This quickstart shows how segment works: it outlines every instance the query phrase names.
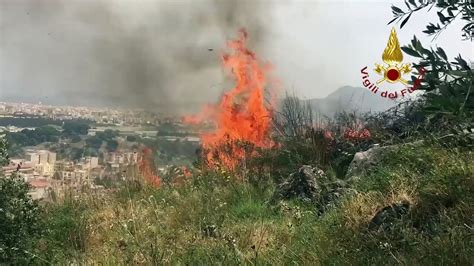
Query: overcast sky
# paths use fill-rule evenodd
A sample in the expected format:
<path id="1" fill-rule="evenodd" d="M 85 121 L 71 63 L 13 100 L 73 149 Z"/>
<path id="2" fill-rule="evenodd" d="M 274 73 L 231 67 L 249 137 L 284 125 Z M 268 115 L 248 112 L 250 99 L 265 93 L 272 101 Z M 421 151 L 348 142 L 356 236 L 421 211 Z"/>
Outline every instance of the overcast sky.
<path id="1" fill-rule="evenodd" d="M 216 99 L 225 87 L 223 73 L 220 68 L 219 54 L 225 47 L 225 40 L 235 36 L 238 28 L 247 27 L 250 33 L 251 45 L 263 59 L 274 64 L 275 72 L 285 87 L 294 90 L 302 98 L 324 97 L 341 86 L 361 86 L 360 69 L 380 61 L 392 27 L 386 24 L 392 18 L 391 3 L 404 8 L 403 1 L 312 1 L 290 0 L 261 1 L 177 0 L 173 1 L 127 0 L 0 0 L 0 101 L 39 101 L 56 104 L 124 106 L 180 109 Z M 459 53 L 471 61 L 473 57 L 472 42 L 461 41 L 460 22 L 448 28 L 436 41 L 436 45 L 442 46 L 451 58 Z M 417 12 L 402 30 L 397 29 L 399 40 L 402 45 L 408 43 L 415 33 L 427 46 L 432 39 L 422 33 L 427 22 L 437 21 L 436 10 Z M 406 55 L 403 60 L 409 62 L 414 60 Z"/>
<path id="2" fill-rule="evenodd" d="M 427 46 L 436 44 L 444 48 L 450 58 L 454 58 L 459 53 L 472 61 L 473 57 L 473 47 L 470 41 L 461 41 L 460 30 L 463 24 L 459 22 L 452 25 L 432 44 L 432 38 L 422 33 L 427 22 L 437 22 L 436 10 L 432 9 L 429 13 L 423 10 L 412 16 L 407 24 L 400 30 L 397 24 L 386 25 L 392 19 L 391 4 L 406 9 L 404 1 L 373 1 L 353 0 L 351 1 L 287 1 L 293 4 L 278 5 L 276 11 L 277 33 L 276 44 L 272 47 L 274 52 L 286 53 L 288 56 L 276 56 L 274 61 L 287 85 L 294 88 L 302 96 L 310 98 L 315 97 L 323 97 L 339 87 L 346 85 L 355 86 L 361 86 L 360 69 L 364 66 L 373 67 L 374 62 L 382 63 L 382 53 L 387 43 L 392 26 L 396 26 L 397 34 L 401 45 L 409 44 L 414 34 Z M 413 62 L 417 60 L 404 54 L 404 61 Z"/>

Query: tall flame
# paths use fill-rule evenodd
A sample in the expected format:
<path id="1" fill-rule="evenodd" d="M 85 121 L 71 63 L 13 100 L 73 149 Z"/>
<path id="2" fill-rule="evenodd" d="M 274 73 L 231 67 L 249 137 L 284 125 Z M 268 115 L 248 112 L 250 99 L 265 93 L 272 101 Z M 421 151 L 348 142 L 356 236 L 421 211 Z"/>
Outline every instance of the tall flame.
<path id="1" fill-rule="evenodd" d="M 390 36 L 386 47 L 383 53 L 382 58 L 384 62 L 390 65 L 393 64 L 399 63 L 403 61 L 403 56 L 397 36 L 395 29 L 396 28 L 392 28 Z"/>
<path id="2" fill-rule="evenodd" d="M 263 65 L 257 57 L 255 53 L 247 48 L 247 34 L 245 30 L 241 30 L 237 39 L 229 41 L 227 45 L 232 51 L 222 55 L 223 67 L 229 71 L 236 84 L 234 88 L 224 94 L 219 104 L 214 106 L 210 105 L 206 106 L 200 114 L 185 118 L 184 122 L 195 123 L 210 120 L 215 124 L 216 128 L 213 132 L 202 134 L 201 138 L 205 157 L 209 166 L 222 165 L 229 169 L 233 169 L 244 159 L 255 154 L 254 148 L 270 148 L 273 144 L 270 136 L 272 117 L 271 107 L 265 104 L 265 86 L 269 84 L 267 75 L 270 69 L 270 65 Z M 248 149 L 249 145 L 253 148 Z"/>
<path id="3" fill-rule="evenodd" d="M 141 174 L 144 178 L 146 182 L 147 182 L 155 187 L 159 187 L 161 183 L 161 179 L 157 174 L 155 169 L 153 166 L 152 150 L 149 148 L 144 148 L 142 152 L 142 157 L 140 161 L 139 162 L 139 170 Z"/>

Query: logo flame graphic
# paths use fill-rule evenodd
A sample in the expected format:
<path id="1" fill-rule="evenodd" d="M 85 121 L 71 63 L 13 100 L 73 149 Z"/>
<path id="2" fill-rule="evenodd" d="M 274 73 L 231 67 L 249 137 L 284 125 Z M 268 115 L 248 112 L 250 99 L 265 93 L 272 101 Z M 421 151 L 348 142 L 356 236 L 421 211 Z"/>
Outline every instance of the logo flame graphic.
<path id="1" fill-rule="evenodd" d="M 392 28 L 388 42 L 386 47 L 383 53 L 382 58 L 384 62 L 390 65 L 402 62 L 403 60 L 403 56 L 397 36 L 395 29 L 396 28 Z"/>

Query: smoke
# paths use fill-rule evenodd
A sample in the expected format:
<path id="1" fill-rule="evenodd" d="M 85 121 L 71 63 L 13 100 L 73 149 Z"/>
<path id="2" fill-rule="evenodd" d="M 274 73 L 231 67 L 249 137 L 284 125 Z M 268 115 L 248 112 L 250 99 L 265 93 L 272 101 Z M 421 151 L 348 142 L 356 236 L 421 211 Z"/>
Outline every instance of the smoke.
<path id="1" fill-rule="evenodd" d="M 235 37 L 239 28 L 244 27 L 248 30 L 252 48 L 262 49 L 271 21 L 271 7 L 262 1 L 229 1 L 207 0 L 185 1 L 73 0 L 1 0 L 0 8 L 0 99 L 32 100 L 58 104 L 91 105 L 103 105 L 119 107 L 138 107 L 170 113 L 195 110 L 204 102 L 215 99 L 223 88 L 219 85 L 224 81 L 219 56 L 227 39 Z"/>

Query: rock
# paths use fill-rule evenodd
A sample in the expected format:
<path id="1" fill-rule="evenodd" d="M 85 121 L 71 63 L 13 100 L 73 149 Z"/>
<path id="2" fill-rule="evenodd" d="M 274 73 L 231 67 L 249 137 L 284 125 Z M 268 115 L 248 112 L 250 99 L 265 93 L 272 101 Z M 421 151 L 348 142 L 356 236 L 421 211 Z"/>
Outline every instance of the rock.
<path id="1" fill-rule="evenodd" d="M 357 152 L 349 165 L 348 170 L 346 174 L 345 180 L 354 181 L 365 175 L 372 170 L 374 166 L 381 162 L 384 157 L 388 152 L 396 150 L 403 146 L 409 146 L 416 147 L 423 143 L 423 139 L 418 141 L 401 144 L 385 146 L 379 146 L 379 144 L 374 144 L 372 148 L 362 152 Z"/>
<path id="2" fill-rule="evenodd" d="M 382 160 L 384 154 L 387 150 L 392 148 L 394 146 L 387 146 L 381 147 L 376 143 L 374 146 L 366 151 L 356 153 L 353 159 L 349 165 L 348 170 L 346 175 L 346 179 L 351 181 L 359 178 L 364 175 L 374 167 L 378 163 Z"/>
<path id="3" fill-rule="evenodd" d="M 334 181 L 330 180 L 320 168 L 304 165 L 296 172 L 289 175 L 287 179 L 278 186 L 273 195 L 271 202 L 272 203 L 280 202 L 280 207 L 284 207 L 284 203 L 282 200 L 295 198 L 307 202 L 311 202 L 315 204 L 317 214 L 321 215 L 329 208 L 349 190 L 346 182 L 339 180 Z"/>
<path id="4" fill-rule="evenodd" d="M 408 213 L 410 209 L 410 203 L 407 201 L 401 201 L 403 202 L 393 204 L 389 206 L 385 207 L 377 212 L 371 220 L 369 224 L 369 230 L 374 230 L 382 228 L 383 230 L 387 230 L 392 226 L 395 221 L 401 219 L 404 215 Z"/>
<path id="5" fill-rule="evenodd" d="M 290 174 L 288 178 L 278 186 L 273 196 L 273 200 L 277 200 L 294 198 L 298 198 L 305 201 L 311 201 L 318 200 L 320 196 L 322 189 L 321 184 L 328 179 L 327 178 L 324 172 L 320 169 L 316 167 L 312 167 L 307 165 L 303 165 L 297 172 Z"/>

